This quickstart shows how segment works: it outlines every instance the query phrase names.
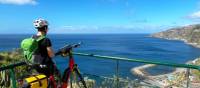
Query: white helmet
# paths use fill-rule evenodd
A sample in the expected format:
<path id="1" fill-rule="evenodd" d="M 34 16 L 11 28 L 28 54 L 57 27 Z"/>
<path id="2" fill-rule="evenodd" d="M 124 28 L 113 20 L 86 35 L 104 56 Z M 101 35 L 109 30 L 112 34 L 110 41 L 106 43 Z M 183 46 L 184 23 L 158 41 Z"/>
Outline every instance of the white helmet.
<path id="1" fill-rule="evenodd" d="M 40 18 L 36 20 L 33 22 L 33 24 L 35 28 L 41 28 L 45 26 L 48 26 L 48 22 L 45 20 Z"/>

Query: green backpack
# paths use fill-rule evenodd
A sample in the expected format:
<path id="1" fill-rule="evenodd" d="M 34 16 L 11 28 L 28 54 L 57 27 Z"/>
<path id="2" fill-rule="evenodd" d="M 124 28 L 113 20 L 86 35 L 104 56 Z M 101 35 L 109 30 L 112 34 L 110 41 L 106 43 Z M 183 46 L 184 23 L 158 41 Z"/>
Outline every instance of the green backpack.
<path id="1" fill-rule="evenodd" d="M 34 63 L 35 55 L 33 55 L 38 48 L 38 42 L 46 37 L 44 36 L 42 36 L 36 39 L 32 37 L 31 38 L 27 38 L 23 40 L 22 39 L 21 46 L 22 50 L 23 50 L 25 61 L 29 63 Z"/>

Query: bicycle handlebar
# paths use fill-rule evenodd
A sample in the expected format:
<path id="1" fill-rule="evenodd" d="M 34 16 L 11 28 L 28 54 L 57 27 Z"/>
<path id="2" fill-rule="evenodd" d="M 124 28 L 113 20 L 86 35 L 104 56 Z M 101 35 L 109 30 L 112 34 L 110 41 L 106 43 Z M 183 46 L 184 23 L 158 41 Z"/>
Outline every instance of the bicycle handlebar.
<path id="1" fill-rule="evenodd" d="M 81 42 L 80 42 L 76 44 L 72 44 L 66 45 L 58 50 L 55 54 L 55 56 L 60 55 L 64 53 L 64 54 L 68 53 L 71 49 L 79 47 L 81 44 Z"/>

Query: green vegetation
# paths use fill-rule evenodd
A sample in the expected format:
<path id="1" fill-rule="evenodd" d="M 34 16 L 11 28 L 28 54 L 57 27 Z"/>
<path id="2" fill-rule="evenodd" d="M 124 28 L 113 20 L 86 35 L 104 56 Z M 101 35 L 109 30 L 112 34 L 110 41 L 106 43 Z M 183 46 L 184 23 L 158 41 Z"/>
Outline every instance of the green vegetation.
<path id="1" fill-rule="evenodd" d="M 21 62 L 24 60 L 22 52 L 20 49 L 16 49 L 10 52 L 1 52 L 0 55 L 0 67 L 12 64 L 16 63 Z M 23 72 L 23 73 L 27 73 L 25 71 L 26 67 L 25 66 L 21 66 L 16 68 L 15 67 L 16 77 L 19 77 L 23 75 L 24 74 L 19 74 Z"/>
<path id="2" fill-rule="evenodd" d="M 0 67 L 6 66 L 12 64 L 20 62 L 24 60 L 23 57 L 22 51 L 19 49 L 15 49 L 15 50 L 8 52 L 0 52 Z M 10 72 L 9 69 L 7 70 L 1 71 L 0 74 L 0 88 L 10 88 L 11 86 L 10 76 Z M 23 78 L 23 76 L 28 74 L 28 71 L 26 71 L 27 67 L 25 66 L 19 66 L 21 67 L 17 67 L 13 70 L 15 71 L 15 75 L 16 79 L 21 79 L 22 76 Z"/>
<path id="3" fill-rule="evenodd" d="M 23 59 L 22 51 L 19 49 L 15 49 L 17 50 L 14 50 L 10 52 L 0 52 L 0 66 L 5 65 L 7 65 L 22 61 Z"/>

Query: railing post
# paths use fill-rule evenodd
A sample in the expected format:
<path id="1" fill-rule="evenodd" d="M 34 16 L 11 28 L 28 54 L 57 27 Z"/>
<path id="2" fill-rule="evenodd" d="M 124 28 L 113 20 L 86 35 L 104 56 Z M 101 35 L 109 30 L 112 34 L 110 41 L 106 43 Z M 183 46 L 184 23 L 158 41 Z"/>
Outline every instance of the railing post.
<path id="1" fill-rule="evenodd" d="M 189 75 L 190 77 L 190 68 L 187 68 L 186 75 L 187 79 L 187 83 L 186 88 L 189 88 L 190 80 Z"/>
<path id="2" fill-rule="evenodd" d="M 119 60 L 116 60 L 117 68 L 116 66 L 116 71 L 117 81 L 116 79 L 117 82 L 117 86 L 116 84 L 117 88 L 119 88 Z"/>
<path id="3" fill-rule="evenodd" d="M 14 68 L 11 68 L 10 71 L 10 73 L 12 81 L 12 88 L 17 88 L 16 83 L 15 75 Z"/>

